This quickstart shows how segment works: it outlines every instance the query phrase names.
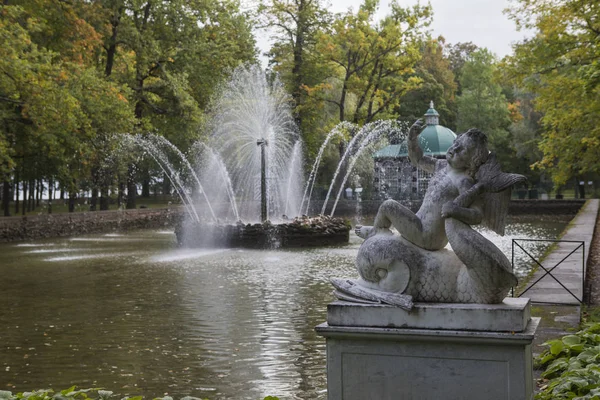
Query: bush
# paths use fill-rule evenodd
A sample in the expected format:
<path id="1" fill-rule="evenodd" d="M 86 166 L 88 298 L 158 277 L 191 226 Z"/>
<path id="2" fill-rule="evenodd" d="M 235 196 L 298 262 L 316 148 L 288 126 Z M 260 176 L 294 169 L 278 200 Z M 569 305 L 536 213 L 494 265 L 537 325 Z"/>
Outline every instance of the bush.
<path id="1" fill-rule="evenodd" d="M 568 335 L 561 338 L 544 343 L 547 348 L 536 360 L 539 366 L 546 368 L 541 377 L 550 379 L 536 396 L 536 400 L 600 400 L 600 323 L 586 325 L 584 329 L 573 335 Z"/>

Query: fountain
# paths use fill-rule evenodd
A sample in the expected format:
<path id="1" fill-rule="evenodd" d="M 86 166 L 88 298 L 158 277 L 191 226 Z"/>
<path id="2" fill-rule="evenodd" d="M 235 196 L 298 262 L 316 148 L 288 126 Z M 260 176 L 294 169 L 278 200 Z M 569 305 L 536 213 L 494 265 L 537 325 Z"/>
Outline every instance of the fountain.
<path id="1" fill-rule="evenodd" d="M 211 109 L 206 142 L 196 142 L 185 155 L 165 138 L 154 134 L 138 135 L 127 139 L 157 162 L 176 190 L 185 207 L 187 216 L 175 229 L 180 245 L 196 247 L 251 247 L 255 248 L 327 245 L 348 242 L 350 225 L 333 216 L 345 185 L 358 159 L 371 144 L 390 134 L 402 136 L 405 130 L 399 122 L 392 120 L 371 122 L 361 127 L 348 122 L 339 123 L 327 136 L 319 151 L 306 183 L 303 171 L 303 144 L 291 113 L 290 98 L 277 78 L 269 79 L 258 66 L 242 66 L 235 70 L 230 81 L 223 86 Z M 334 136 L 342 136 L 348 131 L 352 136 L 338 165 L 319 216 L 311 218 L 307 216 L 319 166 L 325 148 Z M 324 216 L 330 197 L 334 203 L 328 215 Z"/>
<path id="2" fill-rule="evenodd" d="M 197 247 L 250 247 L 255 248 L 329 245 L 348 242 L 350 227 L 343 220 L 321 216 L 313 218 L 301 215 L 304 185 L 302 141 L 290 110 L 290 98 L 277 78 L 269 79 L 258 66 L 243 66 L 236 69 L 230 81 L 222 87 L 220 96 L 212 103 L 207 142 L 196 142 L 185 156 L 165 138 L 154 134 L 137 135 L 129 138 L 129 142 L 157 162 L 176 190 L 186 210 L 186 216 L 176 228 L 179 245 Z"/>

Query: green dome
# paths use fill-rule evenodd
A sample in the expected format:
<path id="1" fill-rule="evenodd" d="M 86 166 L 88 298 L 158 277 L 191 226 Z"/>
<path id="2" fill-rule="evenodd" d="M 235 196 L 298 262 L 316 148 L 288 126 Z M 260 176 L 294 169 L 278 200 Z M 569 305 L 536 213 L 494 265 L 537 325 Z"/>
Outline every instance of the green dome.
<path id="1" fill-rule="evenodd" d="M 425 154 L 432 156 L 444 156 L 449 148 L 455 140 L 456 136 L 452 130 L 440 125 L 428 125 L 421 133 L 419 136 L 419 143 Z"/>
<path id="2" fill-rule="evenodd" d="M 438 157 L 440 156 L 444 156 L 456 137 L 453 131 L 441 125 L 428 125 L 421 133 L 419 136 L 419 144 L 425 155 Z M 374 154 L 374 158 L 378 159 L 387 158 L 402 158 L 408 156 L 408 148 L 406 142 L 400 144 L 387 146 L 378 151 Z"/>

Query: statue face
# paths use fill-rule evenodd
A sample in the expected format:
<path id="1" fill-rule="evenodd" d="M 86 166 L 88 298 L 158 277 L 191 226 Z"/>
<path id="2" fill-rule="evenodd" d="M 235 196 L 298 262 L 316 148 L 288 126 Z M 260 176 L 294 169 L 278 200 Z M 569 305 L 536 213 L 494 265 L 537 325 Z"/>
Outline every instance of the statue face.
<path id="1" fill-rule="evenodd" d="M 447 152 L 446 159 L 451 167 L 457 170 L 467 170 L 469 167 L 475 155 L 476 145 L 472 139 L 465 135 L 459 135 Z"/>

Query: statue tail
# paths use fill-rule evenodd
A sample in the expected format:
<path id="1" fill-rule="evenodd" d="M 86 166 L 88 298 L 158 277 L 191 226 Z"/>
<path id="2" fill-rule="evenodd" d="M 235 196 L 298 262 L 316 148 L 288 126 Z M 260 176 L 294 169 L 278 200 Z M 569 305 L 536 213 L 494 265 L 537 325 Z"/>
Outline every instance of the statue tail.
<path id="1" fill-rule="evenodd" d="M 511 264 L 505 255 L 491 242 L 468 225 L 453 218 L 448 218 L 445 223 L 448 240 L 457 256 L 466 266 L 464 272 L 459 275 L 459 286 L 467 289 L 459 295 L 466 297 L 460 301 L 470 302 L 495 303 L 502 302 L 510 289 L 517 284 L 517 279 L 511 271 Z"/>

